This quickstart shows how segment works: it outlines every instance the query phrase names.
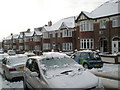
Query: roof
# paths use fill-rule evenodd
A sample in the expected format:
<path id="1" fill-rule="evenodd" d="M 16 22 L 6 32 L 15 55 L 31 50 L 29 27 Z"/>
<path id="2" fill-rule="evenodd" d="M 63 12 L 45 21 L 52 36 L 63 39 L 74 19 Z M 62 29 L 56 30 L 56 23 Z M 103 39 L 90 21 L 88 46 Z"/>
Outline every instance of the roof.
<path id="1" fill-rule="evenodd" d="M 63 22 L 68 28 L 74 28 L 75 26 L 75 17 L 73 16 L 71 17 L 70 17 L 62 19 L 51 26 L 51 30 L 59 30 L 59 29 L 61 26 Z"/>
<path id="2" fill-rule="evenodd" d="M 93 11 L 91 13 L 95 19 L 96 18 L 101 17 L 108 16 L 120 13 L 120 11 L 118 9 L 118 4 L 120 4 L 120 1 L 116 0 L 111 0 L 107 2 L 97 8 Z"/>
<path id="3" fill-rule="evenodd" d="M 36 35 L 42 35 L 42 32 L 37 30 L 34 31 Z"/>
<path id="4" fill-rule="evenodd" d="M 12 38 L 12 36 L 10 35 L 8 36 L 3 40 L 11 40 Z"/>
<path id="5" fill-rule="evenodd" d="M 74 28 L 75 26 L 75 18 L 77 18 L 73 16 L 71 17 L 65 18 L 60 20 L 51 26 L 44 26 L 42 30 L 49 31 L 52 31 L 59 30 L 62 24 L 64 23 L 65 26 L 67 26 L 67 28 Z M 44 32 L 45 31 L 43 31 L 43 32 Z"/>
<path id="6" fill-rule="evenodd" d="M 17 39 L 19 36 L 20 35 L 17 34 L 13 35 L 13 39 Z"/>
<path id="7" fill-rule="evenodd" d="M 82 13 L 88 17 L 89 18 L 94 18 L 92 19 L 99 18 L 113 15 L 120 14 L 120 10 L 118 10 L 119 6 L 118 4 L 120 4 L 120 0 L 111 0 L 109 1 L 108 1 L 103 4 L 91 12 L 82 11 L 81 13 Z M 79 18 L 81 14 L 80 14 L 77 19 Z"/>
<path id="8" fill-rule="evenodd" d="M 29 37 L 33 36 L 34 32 L 34 31 L 30 32 L 26 32 L 25 35 L 27 37 Z"/>

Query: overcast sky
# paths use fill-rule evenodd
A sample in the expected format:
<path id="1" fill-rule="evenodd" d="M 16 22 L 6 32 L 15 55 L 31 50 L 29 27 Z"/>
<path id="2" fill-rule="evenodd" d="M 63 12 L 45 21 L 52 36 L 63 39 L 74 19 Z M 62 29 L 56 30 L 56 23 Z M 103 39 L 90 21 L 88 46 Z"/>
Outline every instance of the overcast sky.
<path id="1" fill-rule="evenodd" d="M 0 0 L 0 40 L 9 35 L 11 34 L 9 33 L 18 34 L 22 31 L 26 31 L 29 28 L 33 28 L 40 27 L 46 24 L 51 20 L 53 23 L 53 24 L 61 19 L 72 16 L 80 15 L 78 14 L 82 11 L 85 11 L 90 12 L 108 0 Z"/>

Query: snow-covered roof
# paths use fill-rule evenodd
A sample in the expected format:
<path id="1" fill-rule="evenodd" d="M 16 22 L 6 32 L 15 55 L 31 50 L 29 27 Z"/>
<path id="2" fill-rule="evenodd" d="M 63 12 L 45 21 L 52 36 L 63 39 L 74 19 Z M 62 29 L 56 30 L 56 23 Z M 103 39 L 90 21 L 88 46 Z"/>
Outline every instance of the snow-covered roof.
<path id="1" fill-rule="evenodd" d="M 34 31 L 36 35 L 42 35 L 42 32 L 38 30 L 36 30 Z"/>
<path id="2" fill-rule="evenodd" d="M 91 12 L 88 12 L 82 11 L 87 17 L 92 18 L 98 18 L 112 15 L 119 14 L 120 14 L 120 12 L 118 8 L 119 8 L 119 5 L 117 4 L 120 4 L 120 0 L 111 0 L 109 1 L 108 1 L 103 4 Z"/>
<path id="3" fill-rule="evenodd" d="M 11 34 L 10 36 L 8 36 L 3 40 L 11 40 L 12 38 Z"/>
<path id="4" fill-rule="evenodd" d="M 25 35 L 27 37 L 29 37 L 33 36 L 34 32 L 34 31 L 30 32 L 26 32 Z"/>
<path id="5" fill-rule="evenodd" d="M 13 35 L 13 39 L 17 39 L 19 36 L 20 35 L 17 34 Z"/>
<path id="6" fill-rule="evenodd" d="M 60 20 L 51 26 L 44 26 L 42 30 L 43 32 L 46 31 L 52 31 L 59 30 L 62 24 L 64 23 L 64 25 L 68 28 L 74 28 L 75 26 L 75 18 L 77 18 L 73 16 L 71 17 L 65 18 Z"/>
<path id="7" fill-rule="evenodd" d="M 23 34 L 21 34 L 20 33 L 19 38 L 23 38 Z"/>
<path id="8" fill-rule="evenodd" d="M 119 9 L 118 11 L 119 5 L 117 4 L 120 4 L 120 1 L 116 0 L 111 0 L 107 2 L 97 8 L 93 11 L 90 13 L 92 14 L 94 18 L 102 17 L 112 15 L 120 13 Z"/>
<path id="9" fill-rule="evenodd" d="M 45 26 L 42 28 L 42 32 L 51 31 L 51 26 Z"/>
<path id="10" fill-rule="evenodd" d="M 69 28 L 74 28 L 75 26 L 75 17 L 73 16 L 71 17 L 70 17 L 62 19 L 51 26 L 51 30 L 59 30 L 59 29 L 63 23 Z"/>

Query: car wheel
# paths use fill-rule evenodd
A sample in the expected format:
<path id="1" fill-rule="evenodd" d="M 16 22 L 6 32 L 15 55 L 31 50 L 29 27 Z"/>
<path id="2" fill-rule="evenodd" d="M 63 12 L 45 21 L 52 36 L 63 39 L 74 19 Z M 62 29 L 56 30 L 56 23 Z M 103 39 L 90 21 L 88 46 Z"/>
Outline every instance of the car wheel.
<path id="1" fill-rule="evenodd" d="M 29 89 L 26 84 L 25 80 L 23 80 L 23 86 L 24 90 L 29 90 Z"/>
<path id="2" fill-rule="evenodd" d="M 84 68 L 89 69 L 89 67 L 87 63 L 84 63 L 83 66 Z"/>

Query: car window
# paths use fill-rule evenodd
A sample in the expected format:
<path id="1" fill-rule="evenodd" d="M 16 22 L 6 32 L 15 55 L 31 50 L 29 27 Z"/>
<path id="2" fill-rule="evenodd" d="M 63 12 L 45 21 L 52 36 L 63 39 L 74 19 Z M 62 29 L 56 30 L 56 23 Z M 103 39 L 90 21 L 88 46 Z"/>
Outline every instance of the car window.
<path id="1" fill-rule="evenodd" d="M 32 72 L 37 72 L 40 78 L 40 74 L 38 65 L 35 59 L 28 59 L 27 64 L 26 62 L 26 67 Z"/>
<path id="2" fill-rule="evenodd" d="M 80 53 L 78 52 L 76 53 L 75 54 L 76 57 L 80 57 Z"/>
<path id="3" fill-rule="evenodd" d="M 89 56 L 89 54 L 87 53 L 82 52 L 80 56 L 85 59 L 87 59 Z"/>
<path id="4" fill-rule="evenodd" d="M 31 71 L 32 71 L 32 60 L 30 59 L 28 59 L 26 63 L 26 67 Z"/>

